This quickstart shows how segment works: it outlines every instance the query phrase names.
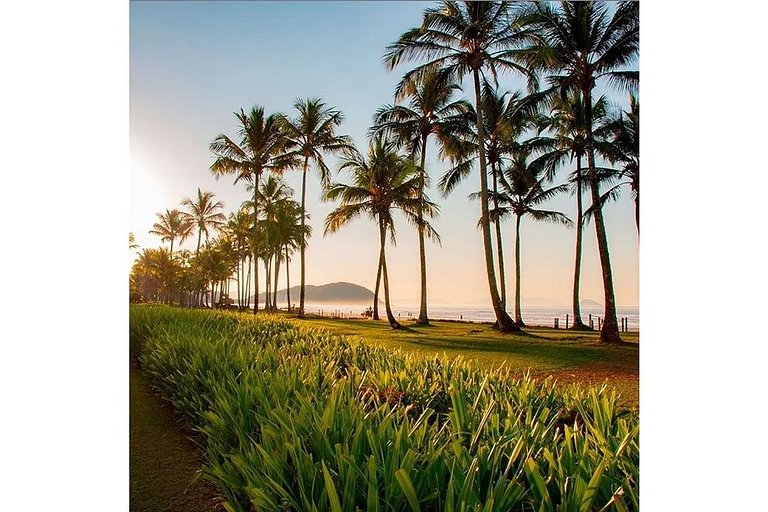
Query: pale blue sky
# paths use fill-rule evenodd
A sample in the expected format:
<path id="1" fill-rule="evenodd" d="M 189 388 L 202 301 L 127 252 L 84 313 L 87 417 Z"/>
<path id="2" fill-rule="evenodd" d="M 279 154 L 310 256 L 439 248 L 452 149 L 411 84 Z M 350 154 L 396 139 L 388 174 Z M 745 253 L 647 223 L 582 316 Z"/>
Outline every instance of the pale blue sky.
<path id="1" fill-rule="evenodd" d="M 260 104 L 269 112 L 291 113 L 296 97 L 319 97 L 342 110 L 347 118 L 341 132 L 351 135 L 360 150 L 364 150 L 372 114 L 381 104 L 391 102 L 393 89 L 408 65 L 388 73 L 380 61 L 385 47 L 407 29 L 420 23 L 422 10 L 433 2 L 130 2 L 130 118 L 131 204 L 130 227 L 142 247 L 160 245 L 159 239 L 148 234 L 156 212 L 177 206 L 183 197 L 193 195 L 198 187 L 215 192 L 230 212 L 247 198 L 243 186 L 233 186 L 230 178 L 215 181 L 207 169 L 213 160 L 207 145 L 218 133 L 236 134 L 234 111 Z M 480 205 L 465 198 L 480 186 L 476 173 L 445 199 L 432 189 L 431 195 L 443 209 L 435 224 L 443 239 L 443 246 L 428 245 L 429 301 L 479 305 L 488 301 L 480 233 L 475 227 Z M 322 237 L 322 221 L 334 205 L 320 203 L 320 185 L 315 177 L 309 180 L 308 209 L 315 232 L 308 248 L 307 283 L 314 284 L 348 280 L 372 289 L 378 248 L 377 230 L 371 222 L 362 218 L 333 235 Z M 534 223 L 526 218 L 522 226 L 523 297 L 548 297 L 568 306 L 572 286 L 574 230 L 558 226 Z M 605 209 L 618 304 L 638 304 L 638 251 L 633 209 L 628 190 L 621 200 Z M 418 300 L 418 254 L 416 232 L 403 221 L 398 224 L 399 244 L 388 250 L 394 301 L 410 304 Z M 593 226 L 586 228 L 581 296 L 602 302 L 602 287 Z M 514 287 L 513 226 L 510 221 L 504 229 L 508 289 Z M 574 217 L 576 200 L 564 195 L 547 206 Z M 435 180 L 446 168 L 431 146 L 426 166 Z M 519 79 L 509 75 L 500 77 L 501 88 L 513 90 L 523 87 Z M 299 173 L 288 173 L 287 182 L 299 193 Z M 611 94 L 613 101 L 626 103 L 624 94 Z M 291 274 L 298 277 L 298 265 L 292 262 Z M 472 89 L 465 87 L 465 95 L 471 96 Z M 335 171 L 335 158 L 328 159 Z"/>

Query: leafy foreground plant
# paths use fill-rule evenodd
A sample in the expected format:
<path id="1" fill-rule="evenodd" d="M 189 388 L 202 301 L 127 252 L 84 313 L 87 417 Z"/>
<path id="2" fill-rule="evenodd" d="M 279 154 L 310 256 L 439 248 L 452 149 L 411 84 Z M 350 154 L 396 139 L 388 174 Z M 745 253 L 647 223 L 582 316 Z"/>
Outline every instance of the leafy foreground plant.
<path id="1" fill-rule="evenodd" d="M 203 473 L 220 487 L 227 510 L 368 511 L 567 511 L 638 510 L 639 435 L 637 415 L 616 410 L 616 395 L 601 389 L 555 388 L 553 382 L 511 378 L 504 370 L 482 371 L 463 361 L 424 360 L 394 351 L 387 351 L 321 332 L 300 328 L 286 320 L 221 312 L 176 310 L 166 306 L 131 306 L 131 344 L 140 351 L 140 361 L 162 392 L 201 434 L 201 446 L 208 460 Z"/>

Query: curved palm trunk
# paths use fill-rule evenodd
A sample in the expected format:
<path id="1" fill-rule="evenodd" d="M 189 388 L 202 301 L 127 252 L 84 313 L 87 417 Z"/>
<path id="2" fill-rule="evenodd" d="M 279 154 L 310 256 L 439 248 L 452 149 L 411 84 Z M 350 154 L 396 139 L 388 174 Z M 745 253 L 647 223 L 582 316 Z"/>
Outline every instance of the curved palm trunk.
<path id="1" fill-rule="evenodd" d="M 592 110 L 591 87 L 583 87 L 582 92 L 585 107 L 587 146 L 587 152 L 592 203 L 594 207 L 594 217 L 603 281 L 605 306 L 604 319 L 600 337 L 600 343 L 610 343 L 621 342 L 618 326 L 608 243 L 602 211 L 599 200 L 600 196 L 598 180 L 595 165 L 592 126 Z"/>
<path id="2" fill-rule="evenodd" d="M 285 257 L 286 265 L 285 264 L 286 271 L 286 290 L 288 310 L 289 312 L 291 311 L 290 288 L 290 276 L 289 272 L 290 266 L 290 262 L 288 250 L 288 244 L 285 247 Z"/>
<path id="3" fill-rule="evenodd" d="M 199 250 L 201 242 L 202 229 L 199 226 L 198 233 L 198 237 L 195 255 L 197 257 L 199 254 Z"/>
<path id="4" fill-rule="evenodd" d="M 254 284 L 255 293 L 254 302 L 254 307 L 253 311 L 255 315 L 258 312 L 259 300 L 259 276 L 258 267 L 257 240 L 254 239 L 253 255 L 255 283 Z M 258 224 L 258 203 L 257 203 L 259 179 L 259 173 L 256 173 L 254 191 L 254 234 L 257 234 Z"/>
<path id="5" fill-rule="evenodd" d="M 501 219 L 497 218 L 494 222 L 495 226 L 499 267 L 500 296 L 502 308 L 506 310 L 506 288 L 503 250 L 501 224 Z M 497 167 L 498 163 L 491 164 L 493 177 L 493 189 L 495 194 L 498 193 L 497 176 L 498 169 Z M 496 196 L 494 196 L 494 208 L 498 210 L 498 200 Z"/>
<path id="6" fill-rule="evenodd" d="M 506 312 L 502 305 L 497 286 L 492 251 L 488 205 L 487 171 L 485 155 L 482 111 L 481 104 L 479 74 L 475 68 L 473 75 L 475 90 L 477 125 L 479 143 L 478 148 L 480 167 L 481 201 L 481 221 L 487 276 L 492 304 L 496 318 L 496 324 L 501 332 L 520 331 L 519 327 Z"/>
<path id="7" fill-rule="evenodd" d="M 402 327 L 395 318 L 392 312 L 390 303 L 388 278 L 385 253 L 386 235 L 386 228 L 383 222 L 380 221 L 380 239 L 381 247 L 380 251 L 381 267 L 384 287 L 385 307 L 387 318 L 390 325 L 393 329 L 398 329 Z"/>
<path id="8" fill-rule="evenodd" d="M 380 253 L 377 268 L 377 273 L 375 287 L 374 292 L 372 320 L 378 320 L 380 319 L 378 307 L 379 297 L 380 284 L 382 271 L 382 262 L 381 251 Z"/>
<path id="9" fill-rule="evenodd" d="M 306 187 L 306 177 L 308 169 L 308 157 L 305 157 L 304 166 L 302 176 L 301 211 L 302 211 L 301 220 L 301 234 L 302 232 L 300 247 L 300 296 L 298 317 L 303 319 L 305 312 L 305 238 L 303 235 L 305 232 L 305 220 L 306 216 L 305 211 Z"/>
<path id="10" fill-rule="evenodd" d="M 572 330 L 589 330 L 589 327 L 584 324 L 581 318 L 580 309 L 580 278 L 581 266 L 583 227 L 583 209 L 581 175 L 582 157 L 578 155 L 577 160 L 576 191 L 577 203 L 576 240 L 574 274 L 573 295 L 573 321 Z"/>
<path id="11" fill-rule="evenodd" d="M 427 291 L 426 262 L 424 236 L 423 203 L 424 196 L 425 174 L 425 164 L 427 136 L 423 136 L 422 141 L 421 162 L 419 178 L 419 189 L 418 191 L 420 202 L 418 213 L 418 228 L 419 246 L 420 268 L 420 309 L 418 318 L 416 323 L 420 325 L 429 325 L 427 310 Z"/>
<path id="12" fill-rule="evenodd" d="M 520 247 L 520 230 L 521 216 L 516 214 L 516 228 L 515 251 L 515 268 L 516 278 L 515 301 L 515 321 L 519 327 L 525 325 L 522 319 L 521 310 L 521 270 Z"/>

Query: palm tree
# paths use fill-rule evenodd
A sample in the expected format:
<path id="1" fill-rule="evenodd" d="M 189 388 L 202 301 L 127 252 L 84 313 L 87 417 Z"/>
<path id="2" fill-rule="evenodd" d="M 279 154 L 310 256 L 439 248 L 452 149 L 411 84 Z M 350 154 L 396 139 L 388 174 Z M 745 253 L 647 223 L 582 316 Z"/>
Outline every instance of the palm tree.
<path id="1" fill-rule="evenodd" d="M 385 250 L 387 233 L 392 243 L 396 243 L 396 235 L 392 213 L 394 209 L 400 209 L 409 221 L 418 226 L 425 225 L 418 223 L 418 213 L 421 209 L 427 216 L 431 216 L 438 208 L 426 198 L 419 199 L 419 171 L 413 161 L 398 154 L 396 144 L 379 136 L 370 143 L 367 157 L 357 154 L 343 158 L 340 170 L 349 170 L 352 174 L 352 184 L 332 183 L 326 189 L 324 199 L 330 201 L 340 200 L 341 204 L 327 216 L 325 223 L 325 233 L 332 233 L 359 216 L 366 215 L 377 221 L 379 229 L 380 247 L 379 262 L 377 266 L 383 278 L 386 315 L 393 330 L 402 327 L 394 317 L 391 308 L 388 275 Z M 428 236 L 437 236 L 432 227 L 427 225 L 425 231 Z"/>
<path id="2" fill-rule="evenodd" d="M 231 214 L 224 229 L 229 237 L 233 240 L 235 249 L 238 255 L 237 267 L 235 268 L 237 288 L 238 304 L 239 308 L 247 307 L 247 303 L 248 291 L 247 286 L 250 280 L 250 271 L 249 254 L 252 258 L 253 253 L 249 245 L 249 236 L 253 231 L 253 216 L 245 207 L 241 207 L 238 211 Z"/>
<path id="3" fill-rule="evenodd" d="M 605 128 L 610 134 L 608 149 L 610 153 L 606 158 L 614 164 L 619 163 L 622 167 L 619 174 L 621 178 L 629 178 L 629 183 L 635 205 L 635 213 L 636 227 L 639 235 L 639 115 L 639 101 L 635 95 L 630 95 L 630 110 L 621 112 L 616 120 L 607 124 Z"/>
<path id="4" fill-rule="evenodd" d="M 302 230 L 306 223 L 306 179 L 311 162 L 316 165 L 320 175 L 321 184 L 325 187 L 330 183 L 330 171 L 324 160 L 324 153 L 342 153 L 354 151 L 351 140 L 347 135 L 337 135 L 336 131 L 344 119 L 340 111 L 332 107 L 328 107 L 320 98 L 298 99 L 294 105 L 299 115 L 294 119 L 283 118 L 283 122 L 290 149 L 286 154 L 287 158 L 293 159 L 292 166 L 302 168 L 301 206 L 302 210 Z M 305 260 L 305 240 L 302 240 L 300 251 L 300 296 L 298 317 L 304 317 L 306 267 Z"/>
<path id="5" fill-rule="evenodd" d="M 535 81 L 526 68 L 506 57 L 510 49 L 526 39 L 527 35 L 511 22 L 512 4 L 508 2 L 443 1 L 440 5 L 425 10 L 421 26 L 405 32 L 396 42 L 389 45 L 384 58 L 385 63 L 391 71 L 403 61 L 426 59 L 427 62 L 406 73 L 398 86 L 398 93 L 405 93 L 412 84 L 422 81 L 428 74 L 437 71 L 450 79 L 458 81 L 467 74 L 471 75 L 474 83 L 477 135 L 479 140 L 485 140 L 483 112 L 481 96 L 480 75 L 487 71 L 495 78 L 498 72 L 511 70 L 529 77 L 529 87 L 535 88 Z M 496 280 L 491 243 L 488 196 L 486 157 L 484 144 L 478 145 L 481 192 L 481 220 L 487 277 L 492 302 L 499 330 L 503 332 L 520 330 L 502 306 Z"/>
<path id="6" fill-rule="evenodd" d="M 282 114 L 265 115 L 263 107 L 255 105 L 247 115 L 243 110 L 234 114 L 239 122 L 239 142 L 234 141 L 224 134 L 218 135 L 210 145 L 210 149 L 217 157 L 210 169 L 216 178 L 229 174 L 235 174 L 234 184 L 241 180 L 253 185 L 254 220 L 253 224 L 254 234 L 258 223 L 258 201 L 257 197 L 260 177 L 263 172 L 271 169 L 280 170 L 285 166 L 290 165 L 290 161 L 280 158 L 284 155 L 287 141 L 283 131 Z M 254 315 L 258 310 L 258 258 L 254 251 L 255 275 L 255 292 Z"/>
<path id="7" fill-rule="evenodd" d="M 499 208 L 494 198 L 498 191 L 499 176 L 502 166 L 507 159 L 507 154 L 519 146 L 517 139 L 535 122 L 534 107 L 536 98 L 532 96 L 524 97 L 518 92 L 511 94 L 507 92 L 501 93 L 498 88 L 486 80 L 483 84 L 481 99 L 483 113 L 485 140 L 485 152 L 492 182 L 492 191 L 490 195 L 494 208 Z M 459 182 L 468 176 L 478 157 L 477 135 L 475 131 L 459 143 L 455 142 L 448 150 L 455 165 L 440 178 L 439 186 L 445 196 L 449 194 Z M 498 259 L 500 298 L 502 306 L 506 311 L 506 290 L 503 245 L 500 221 L 492 218 L 494 224 Z M 475 108 L 470 106 L 471 116 L 476 119 Z"/>
<path id="8" fill-rule="evenodd" d="M 139 252 L 132 266 L 130 280 L 132 293 L 138 301 L 158 300 L 158 294 L 160 286 L 160 277 L 157 272 L 157 267 L 156 263 L 161 249 L 145 248 Z"/>
<path id="9" fill-rule="evenodd" d="M 170 257 L 173 258 L 173 248 L 174 242 L 177 238 L 181 243 L 190 236 L 193 226 L 189 219 L 181 212 L 177 209 L 169 210 L 166 209 L 165 213 L 156 213 L 159 221 L 155 223 L 149 233 L 159 236 L 163 242 L 170 241 Z"/>
<path id="10" fill-rule="evenodd" d="M 276 271 L 279 264 L 280 248 L 276 232 L 277 228 L 278 216 L 282 203 L 290 199 L 293 191 L 283 180 L 270 173 L 267 178 L 262 184 L 258 193 L 259 200 L 262 205 L 264 241 L 265 250 L 263 256 L 265 261 L 267 289 L 265 309 L 276 309 L 274 298 L 270 292 L 270 284 L 272 282 L 273 258 Z M 250 200 L 243 205 L 253 209 L 253 204 Z"/>
<path id="11" fill-rule="evenodd" d="M 370 129 L 373 135 L 379 134 L 395 140 L 402 145 L 408 147 L 413 159 L 420 155 L 419 182 L 419 197 L 423 197 L 427 179 L 425 166 L 427 141 L 433 133 L 442 144 L 450 144 L 450 139 L 469 129 L 468 115 L 470 106 L 465 100 L 451 101 L 454 92 L 461 89 L 459 85 L 446 79 L 447 76 L 432 72 L 426 75 L 420 84 L 412 84 L 404 91 L 407 95 L 409 105 L 386 105 L 379 108 L 374 116 L 374 126 Z M 418 216 L 418 224 L 420 268 L 420 308 L 417 324 L 428 325 L 426 263 L 423 222 L 423 213 L 419 209 Z"/>
<path id="12" fill-rule="evenodd" d="M 590 1 L 562 2 L 559 8 L 544 2 L 539 2 L 526 8 L 519 21 L 535 34 L 529 39 L 534 43 L 509 55 L 531 69 L 549 73 L 548 82 L 562 95 L 573 89 L 581 95 L 584 106 L 588 178 L 594 212 L 596 233 L 604 287 L 605 311 L 600 341 L 604 343 L 620 342 L 609 250 L 599 191 L 599 178 L 595 161 L 595 143 L 593 131 L 593 107 L 592 90 L 598 80 L 605 78 L 612 86 L 633 89 L 639 80 L 639 72 L 624 69 L 633 63 L 639 49 L 639 7 L 637 2 L 621 2 L 611 7 L 612 14 L 605 3 Z"/>
<path id="13" fill-rule="evenodd" d="M 198 255 L 201 241 L 202 234 L 205 234 L 207 242 L 209 234 L 209 228 L 217 228 L 223 224 L 226 220 L 225 215 L 219 211 L 225 207 L 221 201 L 214 201 L 215 195 L 211 192 L 203 192 L 198 187 L 196 201 L 188 197 L 182 201 L 181 205 L 189 208 L 191 210 L 187 214 L 190 219 L 198 227 L 198 237 L 195 255 Z"/>
<path id="14" fill-rule="evenodd" d="M 135 242 L 135 237 L 133 232 L 129 232 L 129 249 L 138 249 L 139 245 Z"/>
<path id="15" fill-rule="evenodd" d="M 494 203 L 500 205 L 491 211 L 491 216 L 499 221 L 509 215 L 515 215 L 515 274 L 516 278 L 515 297 L 515 322 L 520 326 L 524 326 L 521 311 L 521 269 L 520 246 L 520 227 L 522 218 L 526 216 L 538 221 L 558 223 L 568 226 L 572 226 L 572 221 L 560 212 L 540 209 L 537 207 L 557 195 L 567 190 L 568 185 L 564 184 L 547 189 L 543 188 L 550 177 L 545 173 L 531 165 L 529 161 L 530 149 L 526 148 L 517 150 L 512 154 L 511 164 L 504 172 L 500 180 L 502 191 L 497 194 L 493 194 Z"/>
<path id="16" fill-rule="evenodd" d="M 296 249 L 301 247 L 302 242 L 311 236 L 311 226 L 301 224 L 302 215 L 300 203 L 287 198 L 277 203 L 275 210 L 274 237 L 278 263 L 281 257 L 285 263 L 286 275 L 286 290 L 288 308 L 289 312 L 291 308 L 290 287 L 290 254 Z M 275 279 L 275 297 L 277 292 L 278 275 L 276 270 Z"/>
<path id="17" fill-rule="evenodd" d="M 582 197 L 585 187 L 583 161 L 586 150 L 586 139 L 584 113 L 584 105 L 578 92 L 572 92 L 564 97 L 557 95 L 552 95 L 550 116 L 540 119 L 539 130 L 552 132 L 550 136 L 538 136 L 533 139 L 538 151 L 542 153 L 536 160 L 535 164 L 545 167 L 550 174 L 554 174 L 560 166 L 575 162 L 575 167 L 568 178 L 572 186 L 572 192 L 576 197 L 577 204 L 574 279 L 572 298 L 573 330 L 591 330 L 581 319 L 580 308 L 580 282 L 583 228 L 585 223 Z M 603 130 L 607 114 L 607 99 L 602 96 L 593 103 L 593 124 L 597 125 L 596 130 Z"/>

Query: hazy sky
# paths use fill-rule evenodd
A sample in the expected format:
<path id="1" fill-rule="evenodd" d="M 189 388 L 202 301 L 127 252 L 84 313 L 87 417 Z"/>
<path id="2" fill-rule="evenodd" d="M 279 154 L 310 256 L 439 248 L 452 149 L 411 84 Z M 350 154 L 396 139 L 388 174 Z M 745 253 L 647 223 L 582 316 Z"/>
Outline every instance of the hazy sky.
<path id="1" fill-rule="evenodd" d="M 342 110 L 346 117 L 341 132 L 350 135 L 361 152 L 367 149 L 366 135 L 374 111 L 383 103 L 391 103 L 394 87 L 410 64 L 388 73 L 381 61 L 385 46 L 407 29 L 420 23 L 422 10 L 434 2 L 130 2 L 130 169 L 131 173 L 130 228 L 141 247 L 159 247 L 160 239 L 148 233 L 158 212 L 176 207 L 185 196 L 194 196 L 197 187 L 214 192 L 230 213 L 248 197 L 243 185 L 234 186 L 229 176 L 216 181 L 208 169 L 213 160 L 207 144 L 220 132 L 234 137 L 237 127 L 233 112 L 259 104 L 268 111 L 292 114 L 295 98 L 318 97 Z M 480 203 L 466 199 L 468 194 L 480 188 L 476 172 L 445 199 L 433 187 L 430 194 L 443 210 L 434 225 L 443 238 L 442 247 L 427 243 L 429 299 L 432 303 L 483 304 L 489 302 L 480 232 L 476 227 Z M 320 202 L 321 191 L 316 173 L 308 179 L 307 205 L 314 232 L 307 249 L 307 284 L 350 281 L 373 289 L 378 253 L 378 231 L 372 221 L 362 217 L 335 234 L 323 237 L 322 222 L 335 205 Z M 538 223 L 526 218 L 522 224 L 522 296 L 547 297 L 569 306 L 572 287 L 575 231 L 561 226 Z M 619 201 L 604 208 L 618 305 L 638 305 L 638 245 L 632 204 L 628 188 Z M 414 229 L 398 217 L 398 246 L 387 248 L 393 302 L 401 304 L 417 302 L 419 292 L 417 235 Z M 585 229 L 582 269 L 582 297 L 603 302 L 602 284 L 593 223 Z M 510 221 L 503 226 L 508 291 L 514 288 L 514 223 Z M 427 168 L 435 182 L 448 166 L 436 158 L 436 147 L 428 147 Z M 546 205 L 575 218 L 575 198 L 564 195 Z M 507 74 L 499 79 L 502 90 L 518 90 L 524 86 L 519 78 Z M 285 179 L 300 197 L 300 173 L 290 171 Z M 298 257 L 291 264 L 292 285 L 298 284 Z M 618 106 L 627 105 L 625 94 L 610 94 Z M 473 96 L 471 84 L 465 83 L 464 96 Z M 336 171 L 336 158 L 329 157 L 332 170 Z M 565 170 L 556 178 L 556 183 L 564 182 Z M 193 249 L 194 237 L 183 245 Z M 348 180 L 344 174 L 333 179 Z"/>

